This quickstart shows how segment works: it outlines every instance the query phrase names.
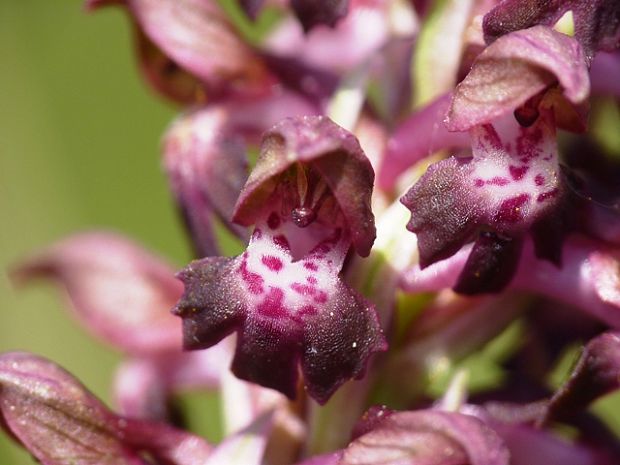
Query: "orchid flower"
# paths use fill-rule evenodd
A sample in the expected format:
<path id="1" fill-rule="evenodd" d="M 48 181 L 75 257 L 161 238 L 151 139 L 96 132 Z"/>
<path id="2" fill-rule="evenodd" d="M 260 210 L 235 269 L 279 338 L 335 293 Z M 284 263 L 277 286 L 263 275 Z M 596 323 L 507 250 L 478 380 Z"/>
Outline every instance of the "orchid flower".
<path id="1" fill-rule="evenodd" d="M 239 1 L 239 5 L 211 0 L 87 0 L 89 11 L 115 3 L 130 16 L 141 74 L 155 91 L 183 108 L 162 140 L 163 169 L 194 251 L 194 260 L 180 270 L 117 233 L 91 232 L 68 237 L 17 264 L 10 274 L 16 285 L 43 277 L 61 286 L 76 317 L 88 331 L 125 355 L 114 382 L 115 413 L 92 395 L 77 379 L 49 360 L 24 352 L 0 353 L 0 411 L 2 428 L 44 465 L 102 463 L 173 465 L 386 465 L 612 465 L 620 454 L 620 439 L 589 408 L 593 402 L 620 389 L 620 165 L 603 141 L 600 105 L 617 106 L 620 34 L 618 1 L 444 0 Z M 213 445 L 171 420 L 170 400 L 190 389 L 220 393 L 224 439 Z M 558 386 L 549 381 L 563 357 L 582 346 L 576 362 Z M 226 256 L 220 225 L 246 247 L 235 256 Z M 478 361 L 492 367 L 494 379 L 470 380 Z M 260 16 L 265 9 L 278 12 L 273 26 L 263 28 Z M 239 7 L 243 17 L 230 16 L 228 7 Z M 609 111 L 606 124 L 620 124 Z"/>
<path id="2" fill-rule="evenodd" d="M 201 349 L 212 346 L 234 330 L 238 332 L 237 348 L 232 365 L 233 372 L 241 378 L 275 388 L 292 398 L 296 396 L 298 363 L 300 362 L 308 394 L 323 404 L 347 378 L 362 376 L 366 360 L 370 354 L 386 347 L 373 306 L 343 282 L 339 274 L 351 246 L 361 255 L 368 255 L 375 235 L 374 221 L 370 208 L 370 195 L 374 174 L 356 139 L 324 117 L 284 120 L 264 136 L 258 161 L 240 195 L 233 218 L 242 225 L 255 225 L 247 250 L 236 258 L 208 257 L 192 263 L 178 275 L 185 285 L 185 291 L 174 312 L 183 318 L 184 348 Z"/>

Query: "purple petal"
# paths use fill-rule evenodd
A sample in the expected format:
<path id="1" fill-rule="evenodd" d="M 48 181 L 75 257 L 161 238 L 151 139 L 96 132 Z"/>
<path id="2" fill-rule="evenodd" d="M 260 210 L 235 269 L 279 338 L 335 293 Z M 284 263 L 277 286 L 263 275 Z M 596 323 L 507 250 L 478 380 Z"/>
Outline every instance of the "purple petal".
<path id="1" fill-rule="evenodd" d="M 449 131 L 464 131 L 480 124 L 486 123 L 515 110 L 532 97 L 557 82 L 561 85 L 564 97 L 575 106 L 583 103 L 589 95 L 590 88 L 588 73 L 582 51 L 577 41 L 565 35 L 543 26 L 536 26 L 529 29 L 516 32 L 502 37 L 488 47 L 479 55 L 465 79 L 457 86 L 447 118 L 447 126 Z M 561 111 L 557 111 L 556 116 L 562 117 Z"/>
<path id="2" fill-rule="evenodd" d="M 487 43 L 492 42 L 502 35 L 539 24 L 550 26 L 554 25 L 568 10 L 572 11 L 575 25 L 575 36 L 582 45 L 590 63 L 596 51 L 600 49 L 610 51 L 617 47 L 620 43 L 620 6 L 616 0 L 599 0 L 586 2 L 579 0 L 554 0 L 542 2 L 534 0 L 504 0 L 487 14 L 483 20 L 484 37 Z"/>
<path id="3" fill-rule="evenodd" d="M 128 352 L 146 354 L 179 349 L 181 344 L 178 339 L 179 323 L 168 311 L 182 293 L 182 287 L 167 264 L 122 236 L 109 233 L 93 232 L 72 236 L 35 255 L 18 266 L 13 273 L 13 278 L 20 283 L 37 278 L 52 279 L 66 289 L 76 314 L 87 328 L 103 340 Z"/>
<path id="4" fill-rule="evenodd" d="M 184 218 L 198 256 L 218 255 L 219 250 L 217 246 L 214 229 L 214 215 L 218 216 L 229 229 L 241 238 L 247 239 L 248 235 L 244 229 L 234 225 L 230 221 L 236 200 L 247 177 L 247 159 L 244 145 L 239 136 L 230 131 L 230 117 L 225 106 L 209 106 L 208 109 L 191 112 L 177 119 L 169 129 L 163 142 L 164 163 L 171 187 Z"/>
<path id="5" fill-rule="evenodd" d="M 620 295 L 617 290 L 619 281 L 618 266 L 618 251 L 607 248 L 596 242 L 580 237 L 569 238 L 564 247 L 563 264 L 561 270 L 546 262 L 535 260 L 531 251 L 525 253 L 523 262 L 515 278 L 514 286 L 518 289 L 533 291 L 559 300 L 566 303 L 577 307 L 616 328 L 620 328 Z"/>
<path id="6" fill-rule="evenodd" d="M 412 217 L 406 228 L 417 234 L 420 257 L 420 264 L 422 268 L 453 255 L 467 242 L 476 237 L 478 231 L 489 228 L 496 233 L 511 238 L 519 238 L 535 223 L 553 212 L 562 198 L 563 186 L 560 173 L 552 118 L 548 115 L 541 115 L 535 124 L 526 128 L 520 126 L 510 114 L 491 125 L 478 126 L 471 130 L 473 154 L 471 159 L 453 157 L 434 164 L 400 201 L 412 211 Z"/>
<path id="7" fill-rule="evenodd" d="M 354 440 L 376 428 L 384 419 L 397 412 L 384 405 L 377 405 L 369 408 L 358 421 L 355 426 L 351 435 L 351 439 Z"/>
<path id="8" fill-rule="evenodd" d="M 596 399 L 620 388 L 620 334 L 608 332 L 601 335 L 590 341 L 585 347 L 576 366 L 575 366 L 569 379 L 552 397 L 549 404 L 546 421 L 553 419 L 566 419 L 585 409 L 588 405 Z"/>
<path id="9" fill-rule="evenodd" d="M 509 460 L 508 451 L 497 434 L 478 419 L 467 415 L 429 410 L 394 413 L 378 424 L 374 430 L 356 439 L 345 449 L 340 465 L 366 464 L 397 465 L 453 465 L 460 464 L 483 465 L 507 465 Z"/>
<path id="10" fill-rule="evenodd" d="M 158 460 L 175 465 L 196 465 L 203 463 L 210 451 L 210 447 L 199 438 L 163 424 L 125 419 L 115 415 L 93 396 L 71 375 L 50 361 L 27 353 L 7 353 L 0 356 L 0 407 L 3 419 L 3 426 L 11 432 L 37 460 L 46 465 L 62 465 L 68 463 L 79 465 L 97 464 L 114 464 L 145 465 L 141 454 L 146 451 Z"/>
<path id="11" fill-rule="evenodd" d="M 592 63 L 591 70 L 591 76 L 592 88 L 594 93 L 613 95 L 617 98 L 620 97 L 620 81 L 616 78 L 620 73 L 620 52 L 613 53 L 604 53 L 602 52 L 597 54 Z"/>
<path id="12" fill-rule="evenodd" d="M 0 407 L 3 418 L 3 424 L 36 459 L 45 465 L 61 465 L 69 462 L 78 465 L 96 463 L 138 465 L 144 463 L 135 452 L 124 445 L 118 437 L 118 428 L 114 416 L 69 374 L 49 361 L 26 353 L 8 353 L 0 356 Z"/>
<path id="13" fill-rule="evenodd" d="M 305 322 L 302 364 L 302 371 L 307 382 L 308 393 L 321 404 L 325 403 L 341 384 L 352 378 L 359 379 L 363 377 L 368 358 L 375 352 L 386 350 L 387 345 L 381 333 L 374 305 L 345 284 L 339 281 L 335 291 L 335 301 L 331 307 Z"/>
<path id="14" fill-rule="evenodd" d="M 389 2 L 382 0 L 352 0 L 347 16 L 338 23 L 335 28 L 317 27 L 305 35 L 298 21 L 292 18 L 284 19 L 269 36 L 265 43 L 265 47 L 271 54 L 283 57 L 295 58 L 308 66 L 341 75 L 364 63 L 387 41 L 391 33 L 388 27 Z"/>
<path id="15" fill-rule="evenodd" d="M 297 227 L 285 222 L 276 225 L 272 220 L 271 225 L 259 223 L 245 254 L 234 259 L 208 258 L 193 263 L 180 274 L 187 290 L 174 311 L 184 319 L 184 345 L 191 349 L 209 347 L 233 331 L 239 331 L 239 338 L 232 368 L 238 377 L 278 390 L 293 399 L 296 394 L 298 366 L 300 360 L 308 392 L 321 404 L 347 379 L 362 375 L 368 357 L 385 346 L 373 307 L 342 282 L 338 275 L 350 241 L 344 236 L 334 242 L 323 241 L 300 259 L 294 260 L 287 236 L 294 238 L 288 230 Z M 310 230 L 320 231 L 320 225 L 309 225 Z"/>
<path id="16" fill-rule="evenodd" d="M 334 197 L 343 215 L 354 246 L 359 255 L 367 256 L 374 241 L 376 234 L 370 203 L 374 174 L 372 167 L 354 136 L 325 117 L 288 118 L 275 126 L 264 135 L 259 159 L 238 200 L 233 220 L 242 225 L 252 225 L 262 213 L 261 207 L 271 195 L 276 187 L 279 176 L 298 162 L 314 168 L 324 181 Z"/>
<path id="17" fill-rule="evenodd" d="M 565 244 L 561 269 L 547 261 L 540 260 L 535 256 L 533 245 L 528 241 L 525 246 L 517 272 L 510 284 L 509 289 L 533 292 L 559 301 L 575 307 L 616 328 L 620 328 L 620 302 L 618 265 L 620 258 L 620 251 L 586 238 L 576 236 L 568 239 Z M 454 286 L 456 278 L 462 270 L 471 249 L 466 247 L 450 258 L 421 270 L 419 266 L 413 267 L 404 274 L 402 282 L 403 287 L 410 292 L 437 291 Z"/>
<path id="18" fill-rule="evenodd" d="M 549 432 L 524 426 L 512 425 L 498 425 L 494 424 L 493 429 L 499 434 L 510 451 L 510 465 L 612 465 L 613 461 L 584 445 L 574 444 L 559 438 Z"/>
<path id="19" fill-rule="evenodd" d="M 491 232 L 482 232 L 478 237 L 454 287 L 455 292 L 468 295 L 491 292 L 499 292 L 507 286 L 514 275 L 518 265 L 521 252 L 522 240 L 499 236 Z"/>
<path id="20" fill-rule="evenodd" d="M 300 21 L 306 33 L 313 28 L 319 25 L 325 25 L 334 27 L 339 20 L 347 15 L 349 4 L 349 0 L 291 0 L 291 6 L 297 17 Z"/>
<path id="21" fill-rule="evenodd" d="M 469 135 L 458 132 L 449 132 L 443 123 L 451 101 L 452 95 L 444 95 L 412 115 L 396 128 L 390 138 L 378 175 L 378 184 L 385 189 L 392 188 L 400 175 L 408 168 L 439 150 L 454 147 L 465 147 L 469 145 Z"/>
<path id="22" fill-rule="evenodd" d="M 203 84 L 209 98 L 228 92 L 256 94 L 264 92 L 273 82 L 258 55 L 242 40 L 215 1 L 200 0 L 127 0 L 124 3 L 140 30 L 138 34 L 140 54 L 142 66 L 157 88 L 169 89 L 168 95 L 192 96 L 189 92 L 182 91 L 178 88 L 185 89 L 185 78 L 178 71 L 178 67 L 195 77 Z M 100 6 L 101 2 L 92 2 L 88 5 L 92 8 Z M 193 101 L 199 100 L 201 95 L 197 95 Z"/>

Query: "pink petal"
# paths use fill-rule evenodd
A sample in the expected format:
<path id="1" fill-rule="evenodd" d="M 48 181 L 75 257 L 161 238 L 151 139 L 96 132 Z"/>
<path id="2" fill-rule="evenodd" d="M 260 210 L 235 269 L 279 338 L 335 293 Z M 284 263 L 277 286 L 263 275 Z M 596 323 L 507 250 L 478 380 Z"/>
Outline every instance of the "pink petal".
<path id="1" fill-rule="evenodd" d="M 175 279 L 172 269 L 164 262 L 122 236 L 110 233 L 92 232 L 72 236 L 36 254 L 22 263 L 14 270 L 13 277 L 18 282 L 25 282 L 37 278 L 52 279 L 66 290 L 76 315 L 89 330 L 105 341 L 127 352 L 147 354 L 180 349 L 179 321 L 168 312 L 182 293 L 182 285 Z"/>

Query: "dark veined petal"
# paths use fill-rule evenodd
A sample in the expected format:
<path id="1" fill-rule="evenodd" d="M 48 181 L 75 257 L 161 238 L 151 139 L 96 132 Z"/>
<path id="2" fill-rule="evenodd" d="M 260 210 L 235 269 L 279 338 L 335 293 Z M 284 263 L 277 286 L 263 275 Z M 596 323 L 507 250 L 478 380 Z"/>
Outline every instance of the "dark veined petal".
<path id="1" fill-rule="evenodd" d="M 553 26 L 568 10 L 572 12 L 574 20 L 575 36 L 581 43 L 590 63 L 596 51 L 600 49 L 610 51 L 620 46 L 620 4 L 615 0 L 598 0 L 592 1 L 570 0 L 550 0 L 546 1 L 528 0 L 504 0 L 484 16 L 483 23 L 483 29 L 486 42 L 490 43 L 505 34 L 536 25 L 542 25 Z"/>
<path id="2" fill-rule="evenodd" d="M 487 123 L 507 113 L 511 113 L 532 98 L 558 81 L 565 99 L 570 103 L 562 102 L 558 94 L 547 105 L 558 107 L 556 114 L 556 123 L 562 126 L 565 107 L 572 105 L 577 106 L 583 103 L 588 97 L 590 88 L 588 73 L 582 50 L 577 41 L 570 37 L 543 26 L 536 26 L 529 29 L 515 32 L 502 37 L 489 46 L 479 55 L 465 79 L 457 86 L 446 121 L 448 129 L 452 131 L 464 131 L 480 124 Z M 572 119 L 566 121 L 565 127 L 571 124 Z"/>
<path id="3" fill-rule="evenodd" d="M 0 355 L 0 408 L 3 420 L 2 425 L 43 465 L 63 465 L 70 463 L 77 465 L 103 464 L 144 465 L 143 453 L 147 452 L 157 460 L 174 465 L 197 465 L 204 462 L 212 449 L 200 438 L 160 423 L 133 420 L 120 417 L 111 412 L 73 377 L 54 363 L 31 354 L 15 352 Z"/>
<path id="4" fill-rule="evenodd" d="M 339 465 L 466 465 L 507 465 L 509 461 L 508 451 L 499 436 L 479 419 L 463 414 L 430 410 L 425 410 L 393 413 L 382 421 L 371 431 L 357 438 L 345 449 Z"/>
<path id="5" fill-rule="evenodd" d="M 504 283 L 516 267 L 515 254 L 504 247 L 499 247 L 497 239 L 501 236 L 503 242 L 521 237 L 537 222 L 553 213 L 563 195 L 563 186 L 558 161 L 552 117 L 548 114 L 540 116 L 535 124 L 526 128 L 520 126 L 510 114 L 492 125 L 478 126 L 471 131 L 473 158 L 450 158 L 434 164 L 400 201 L 413 213 L 407 228 L 417 234 L 421 268 L 453 255 L 466 243 L 477 238 L 480 231 L 489 230 L 495 233 L 495 240 L 483 248 L 481 242 L 471 257 L 470 269 L 475 272 L 495 273 L 498 263 L 488 261 L 483 255 L 503 252 L 512 264 L 500 282 Z M 491 286 L 497 291 L 499 282 Z"/>
<path id="6" fill-rule="evenodd" d="M 109 343 L 133 354 L 148 354 L 179 350 L 181 346 L 178 339 L 179 321 L 168 312 L 182 293 L 182 285 L 175 279 L 172 267 L 131 241 L 117 234 L 101 232 L 91 232 L 72 236 L 34 255 L 17 266 L 11 275 L 18 284 L 38 278 L 49 279 L 59 284 L 66 290 L 77 316 L 88 330 Z"/>

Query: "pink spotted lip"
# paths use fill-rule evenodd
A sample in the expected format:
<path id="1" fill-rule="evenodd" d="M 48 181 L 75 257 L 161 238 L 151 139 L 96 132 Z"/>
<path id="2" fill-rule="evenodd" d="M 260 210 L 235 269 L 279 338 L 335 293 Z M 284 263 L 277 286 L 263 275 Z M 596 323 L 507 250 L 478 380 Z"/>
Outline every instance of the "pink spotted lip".
<path id="1" fill-rule="evenodd" d="M 556 226 L 561 223 L 562 207 L 566 191 L 557 153 L 553 115 L 550 111 L 541 109 L 536 121 L 527 127 L 522 127 L 512 115 L 506 115 L 489 124 L 472 127 L 470 131 L 472 142 L 472 158 L 452 157 L 431 165 L 428 170 L 400 201 L 413 213 L 407 228 L 417 234 L 421 268 L 452 256 L 466 243 L 476 241 L 455 287 L 457 291 L 468 294 L 483 292 L 498 292 L 506 286 L 514 274 L 520 257 L 523 238 L 530 233 L 533 237 L 538 256 L 558 264 L 561 259 L 562 234 L 550 242 L 549 235 L 554 235 Z"/>

